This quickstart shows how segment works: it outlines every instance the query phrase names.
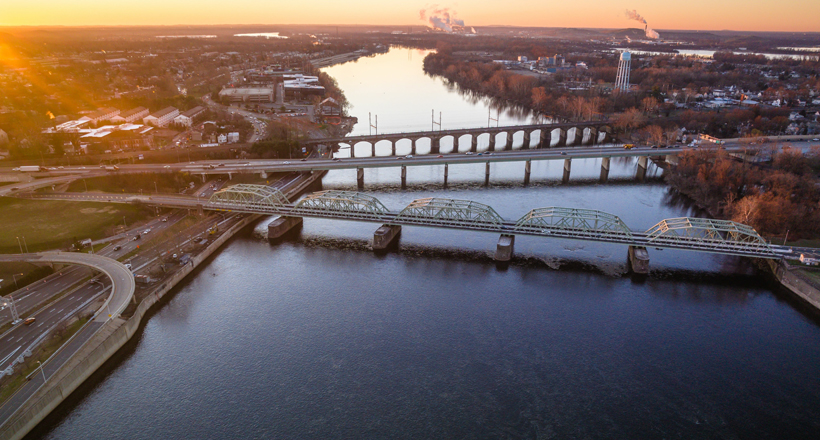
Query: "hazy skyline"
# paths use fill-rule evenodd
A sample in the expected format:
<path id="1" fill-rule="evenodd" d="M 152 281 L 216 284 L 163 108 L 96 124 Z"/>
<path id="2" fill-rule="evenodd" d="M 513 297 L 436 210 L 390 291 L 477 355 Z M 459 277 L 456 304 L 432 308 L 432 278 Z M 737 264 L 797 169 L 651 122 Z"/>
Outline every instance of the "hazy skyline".
<path id="1" fill-rule="evenodd" d="M 422 2 L 414 0 L 349 0 L 345 2 L 334 0 L 313 0 L 309 2 L 236 0 L 177 0 L 171 1 L 147 0 L 137 3 L 104 2 L 97 0 L 7 0 L 0 18 L 0 26 L 36 25 L 129 25 L 314 24 L 423 25 L 418 12 L 433 5 L 447 7 L 469 26 L 507 25 L 520 26 L 613 28 L 636 27 L 641 26 L 626 16 L 625 10 L 637 10 L 656 29 L 727 30 L 820 32 L 820 0 L 794 0 L 786 2 L 775 2 L 771 0 L 692 0 L 685 2 L 666 0 L 634 0 L 613 2 L 609 0 L 577 0 L 573 2 L 534 0 L 510 0 L 503 3 L 488 1 Z"/>

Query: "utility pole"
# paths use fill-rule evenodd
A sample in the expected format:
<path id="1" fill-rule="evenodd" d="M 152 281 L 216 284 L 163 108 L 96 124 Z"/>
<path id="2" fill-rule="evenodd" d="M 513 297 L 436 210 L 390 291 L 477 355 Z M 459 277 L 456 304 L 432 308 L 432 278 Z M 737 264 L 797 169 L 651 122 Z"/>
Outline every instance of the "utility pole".
<path id="1" fill-rule="evenodd" d="M 434 108 L 431 113 L 431 118 L 432 122 L 431 125 L 431 131 L 435 131 L 435 125 L 439 125 L 439 131 L 441 131 L 441 111 L 440 114 L 439 121 L 437 122 L 435 121 Z"/>
<path id="2" fill-rule="evenodd" d="M 491 121 L 495 121 L 496 122 L 496 126 L 498 127 L 498 123 L 499 115 L 498 110 L 497 113 L 496 118 L 492 118 L 491 115 L 491 110 L 492 109 L 488 108 L 488 128 L 491 127 Z"/>
<path id="3" fill-rule="evenodd" d="M 373 131 L 375 128 L 375 134 L 378 135 L 378 117 L 379 116 L 375 115 L 375 126 L 371 118 L 371 114 L 369 111 L 368 115 L 369 119 L 369 134 L 372 135 L 374 134 Z"/>

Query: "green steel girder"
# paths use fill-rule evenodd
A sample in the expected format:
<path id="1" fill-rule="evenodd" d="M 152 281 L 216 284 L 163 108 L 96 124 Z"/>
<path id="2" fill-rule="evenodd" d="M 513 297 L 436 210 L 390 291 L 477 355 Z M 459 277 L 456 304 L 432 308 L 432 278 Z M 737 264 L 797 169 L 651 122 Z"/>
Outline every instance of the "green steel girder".
<path id="1" fill-rule="evenodd" d="M 274 211 L 290 203 L 288 199 L 280 190 L 263 185 L 237 184 L 218 191 L 211 196 L 208 202 L 209 205 L 217 206 L 234 206 L 238 208 L 260 208 L 266 211 Z"/>
<path id="2" fill-rule="evenodd" d="M 731 221 L 699 218 L 675 218 L 663 220 L 645 232 L 650 242 L 686 243 L 697 244 L 706 244 L 715 246 L 719 248 L 762 249 L 760 248 L 770 249 L 770 244 L 758 234 L 755 229 L 747 225 Z"/>
<path id="3" fill-rule="evenodd" d="M 582 233 L 596 234 L 610 237 L 614 236 L 631 239 L 633 233 L 620 218 L 612 214 L 596 210 L 556 207 L 546 207 L 532 210 L 516 222 L 514 231 L 535 233 L 547 231 L 554 232 L 561 231 L 575 234 Z"/>
<path id="4" fill-rule="evenodd" d="M 292 212 L 295 215 L 301 213 L 315 213 L 340 214 L 369 217 L 376 217 L 383 216 L 389 212 L 387 208 L 376 198 L 368 195 L 356 192 L 328 190 L 329 191 L 321 191 L 310 194 L 296 204 Z"/>
<path id="5" fill-rule="evenodd" d="M 414 200 L 396 216 L 396 222 L 403 222 L 434 226 L 438 225 L 473 226 L 500 230 L 504 221 L 496 211 L 490 206 L 471 201 L 440 198 L 426 198 Z"/>

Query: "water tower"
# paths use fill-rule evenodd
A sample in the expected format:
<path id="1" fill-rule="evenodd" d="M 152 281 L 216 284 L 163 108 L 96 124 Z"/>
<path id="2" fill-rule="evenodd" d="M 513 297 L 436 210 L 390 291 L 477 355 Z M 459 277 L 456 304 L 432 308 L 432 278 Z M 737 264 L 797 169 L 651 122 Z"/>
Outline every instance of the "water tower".
<path id="1" fill-rule="evenodd" d="M 630 72 L 631 54 L 627 51 L 621 52 L 620 58 L 615 85 L 615 89 L 620 91 L 625 92 L 629 90 L 629 80 Z"/>

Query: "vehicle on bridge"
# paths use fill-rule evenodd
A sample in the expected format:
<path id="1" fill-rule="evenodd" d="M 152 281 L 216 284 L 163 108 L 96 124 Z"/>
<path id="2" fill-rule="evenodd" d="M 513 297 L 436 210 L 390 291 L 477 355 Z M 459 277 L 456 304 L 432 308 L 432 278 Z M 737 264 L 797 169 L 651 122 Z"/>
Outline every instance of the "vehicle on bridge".
<path id="1" fill-rule="evenodd" d="M 626 150 L 630 150 L 634 148 L 636 146 L 633 144 L 624 144 L 623 147 Z"/>

